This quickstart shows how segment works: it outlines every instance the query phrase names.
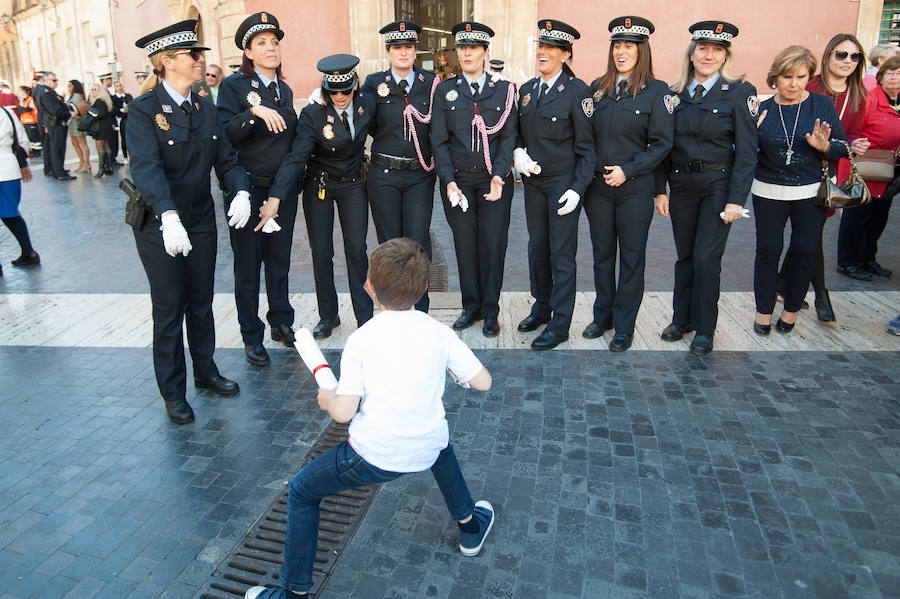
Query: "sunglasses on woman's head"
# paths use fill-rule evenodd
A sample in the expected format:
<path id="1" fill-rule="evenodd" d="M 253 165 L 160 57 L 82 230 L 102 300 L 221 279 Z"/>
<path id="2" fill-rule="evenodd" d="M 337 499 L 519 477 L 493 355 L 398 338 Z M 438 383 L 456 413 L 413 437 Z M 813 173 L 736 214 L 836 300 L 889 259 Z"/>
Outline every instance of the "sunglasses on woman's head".
<path id="1" fill-rule="evenodd" d="M 187 50 L 178 51 L 171 54 L 174 56 L 182 54 L 186 54 L 190 56 L 194 61 L 198 61 L 202 55 L 203 51 L 196 49 L 191 49 Z"/>
<path id="2" fill-rule="evenodd" d="M 333 96 L 338 94 L 345 95 L 352 95 L 353 91 L 352 89 L 350 90 L 343 91 L 333 90 L 326 90 L 329 95 Z"/>
<path id="3" fill-rule="evenodd" d="M 846 51 L 835 51 L 834 56 L 837 61 L 844 61 L 849 57 L 851 61 L 856 63 L 860 62 L 863 58 L 863 52 L 858 52 L 850 53 Z"/>

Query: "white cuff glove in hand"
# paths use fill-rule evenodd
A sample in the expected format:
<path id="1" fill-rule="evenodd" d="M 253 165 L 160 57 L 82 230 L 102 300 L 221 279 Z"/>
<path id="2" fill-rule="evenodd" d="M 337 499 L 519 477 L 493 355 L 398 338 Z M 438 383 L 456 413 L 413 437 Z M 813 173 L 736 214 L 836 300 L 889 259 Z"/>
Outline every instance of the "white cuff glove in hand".
<path id="1" fill-rule="evenodd" d="M 749 209 L 744 208 L 743 210 L 742 208 L 742 213 L 740 218 L 750 218 L 749 213 Z M 725 218 L 725 211 L 721 211 L 719 216 L 724 222 Z"/>
<path id="2" fill-rule="evenodd" d="M 264 233 L 271 233 L 276 232 L 281 230 L 281 228 L 273 218 L 266 221 L 261 230 Z"/>
<path id="3" fill-rule="evenodd" d="M 251 212 L 251 206 L 249 192 L 242 190 L 237 192 L 230 205 L 227 215 L 230 219 L 227 224 L 237 229 L 243 228 L 249 220 Z"/>
<path id="4" fill-rule="evenodd" d="M 161 218 L 163 243 L 166 251 L 170 256 L 174 257 L 180 252 L 186 257 L 192 249 L 187 232 L 181 223 L 179 215 L 174 210 L 163 214 Z"/>
<path id="5" fill-rule="evenodd" d="M 524 148 L 515 148 L 513 154 L 514 166 L 517 171 L 524 176 L 529 176 L 533 174 L 537 175 L 541 173 L 541 166 L 532 160 Z"/>
<path id="6" fill-rule="evenodd" d="M 325 102 L 322 96 L 321 92 L 321 88 L 317 87 L 310 94 L 308 98 L 308 103 L 312 104 L 313 103 L 319 104 L 321 105 L 325 105 Z"/>
<path id="7" fill-rule="evenodd" d="M 574 211 L 578 206 L 580 199 L 579 194 L 573 190 L 569 189 L 562 195 L 557 202 L 564 205 L 556 211 L 559 216 L 566 215 Z"/>
<path id="8" fill-rule="evenodd" d="M 459 205 L 462 211 L 466 212 L 468 208 L 468 201 L 466 197 L 460 192 L 453 191 L 448 198 L 452 208 Z"/>

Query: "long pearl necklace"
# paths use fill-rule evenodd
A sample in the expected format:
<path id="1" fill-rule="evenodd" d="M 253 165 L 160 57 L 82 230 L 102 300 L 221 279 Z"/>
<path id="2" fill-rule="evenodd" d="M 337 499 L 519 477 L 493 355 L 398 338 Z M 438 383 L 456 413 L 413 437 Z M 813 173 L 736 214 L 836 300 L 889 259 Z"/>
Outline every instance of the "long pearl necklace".
<path id="1" fill-rule="evenodd" d="M 799 116 L 802 102 L 798 103 L 798 108 L 790 138 L 788 136 L 787 130 L 782 111 L 782 104 L 777 103 L 781 122 L 785 136 L 787 148 L 785 165 L 790 165 L 792 160 L 794 140 L 797 127 L 799 120 Z"/>

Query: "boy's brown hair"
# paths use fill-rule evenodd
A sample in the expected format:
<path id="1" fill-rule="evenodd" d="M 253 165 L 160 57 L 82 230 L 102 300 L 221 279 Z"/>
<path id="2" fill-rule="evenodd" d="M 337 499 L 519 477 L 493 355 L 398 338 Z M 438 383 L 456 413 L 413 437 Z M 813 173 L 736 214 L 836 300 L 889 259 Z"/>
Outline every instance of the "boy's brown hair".
<path id="1" fill-rule="evenodd" d="M 430 262 L 424 249 L 420 244 L 408 238 L 394 238 L 383 243 L 372 251 L 369 260 L 368 278 L 380 304 L 390 310 L 408 310 L 426 291 L 430 274 Z"/>

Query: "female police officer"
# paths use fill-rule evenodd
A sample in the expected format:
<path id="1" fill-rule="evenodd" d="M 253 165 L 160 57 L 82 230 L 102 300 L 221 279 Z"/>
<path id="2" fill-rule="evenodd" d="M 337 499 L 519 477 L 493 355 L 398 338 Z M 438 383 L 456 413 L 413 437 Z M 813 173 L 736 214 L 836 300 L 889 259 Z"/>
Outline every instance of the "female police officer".
<path id="1" fill-rule="evenodd" d="M 294 311 L 288 300 L 288 277 L 292 239 L 297 207 L 297 188 L 288 190 L 282 202 L 274 199 L 268 203 L 269 188 L 283 159 L 289 152 L 296 132 L 297 116 L 294 110 L 292 89 L 281 79 L 281 52 L 279 44 L 284 35 L 276 18 L 269 13 L 260 12 L 247 17 L 235 33 L 235 44 L 244 51 L 241 69 L 220 83 L 217 107 L 229 140 L 236 149 L 238 161 L 247 172 L 251 187 L 251 215 L 248 227 L 229 231 L 234 255 L 234 289 L 236 306 L 247 359 L 252 365 L 263 366 L 270 361 L 263 344 L 265 326 L 258 315 L 261 266 L 264 262 L 268 305 L 267 319 L 271 327 L 272 339 L 291 347 L 295 339 L 292 329 Z"/>
<path id="2" fill-rule="evenodd" d="M 689 351 L 697 355 L 707 355 L 712 349 L 718 311 L 721 263 L 731 223 L 742 215 L 742 208 L 747 199 L 756 164 L 757 148 L 756 124 L 759 107 L 755 89 L 750 83 L 730 77 L 728 70 L 732 61 L 731 40 L 739 34 L 736 26 L 722 21 L 704 21 L 692 25 L 688 30 L 694 35 L 685 55 L 681 75 L 671 89 L 676 93 L 674 146 L 664 168 L 671 190 L 671 202 L 666 196 L 662 178 L 657 179 L 656 209 L 663 216 L 671 216 L 677 254 L 672 323 L 660 334 L 663 340 L 676 341 L 692 330 L 697 330 Z"/>
<path id="3" fill-rule="evenodd" d="M 467 328 L 480 318 L 484 317 L 483 334 L 491 338 L 499 334 L 499 297 L 503 279 L 513 187 L 511 172 L 512 153 L 516 140 L 517 116 L 514 110 L 515 88 L 510 82 L 488 77 L 484 69 L 489 42 L 494 32 L 488 27 L 476 22 L 461 22 L 452 28 L 462 74 L 441 83 L 437 89 L 431 134 L 436 166 L 441 179 L 445 215 L 453 231 L 464 311 L 452 326 L 456 331 Z"/>
<path id="4" fill-rule="evenodd" d="M 625 351 L 631 346 L 637 314 L 643 298 L 646 243 L 653 212 L 654 170 L 668 154 L 672 146 L 673 126 L 673 97 L 665 83 L 654 78 L 648 37 L 655 30 L 651 21 L 638 17 L 621 17 L 610 22 L 609 29 L 612 34 L 606 73 L 593 83 L 593 124 L 597 147 L 596 175 L 584 203 L 590 226 L 593 250 L 596 297 L 592 321 L 582 334 L 587 338 L 596 338 L 614 326 L 615 334 L 609 345 L 610 351 Z M 617 246 L 619 254 L 619 278 L 616 286 L 616 260 Z"/>
<path id="5" fill-rule="evenodd" d="M 284 160 L 269 191 L 271 198 L 284 198 L 294 192 L 299 177 L 306 171 L 302 200 L 312 257 L 320 321 L 312 331 L 315 338 L 327 338 L 340 323 L 333 271 L 333 227 L 335 206 L 341 223 L 352 305 L 359 327 L 373 316 L 373 303 L 364 288 L 368 265 L 366 253 L 366 238 L 368 223 L 364 171 L 364 146 L 372 119 L 372 104 L 359 98 L 356 67 L 360 59 L 351 55 L 339 54 L 321 59 L 316 66 L 323 74 L 321 94 L 326 104 L 310 103 L 301 112 L 292 150 Z"/>
<path id="6" fill-rule="evenodd" d="M 153 317 L 153 358 L 157 382 L 171 420 L 180 424 L 191 422 L 195 416 L 185 398 L 186 374 L 181 321 L 186 320 L 188 341 L 193 363 L 195 386 L 228 395 L 239 392 L 238 384 L 221 376 L 213 360 L 215 338 L 212 306 L 216 248 L 216 229 L 213 200 L 210 191 L 210 169 L 214 166 L 223 188 L 247 211 L 232 212 L 229 226 L 244 227 L 249 217 L 249 183 L 228 141 L 223 137 L 215 107 L 207 100 L 191 94 L 190 85 L 204 77 L 203 47 L 197 45 L 196 20 L 186 20 L 141 38 L 135 45 L 146 50 L 155 73 L 144 82 L 143 93 L 129 105 L 128 142 L 132 179 L 153 213 L 134 232 L 137 250 L 150 282 Z"/>
<path id="7" fill-rule="evenodd" d="M 567 340 L 574 307 L 576 276 L 575 258 L 581 198 L 593 177 L 596 155 L 590 118 L 593 112 L 590 90 L 572 71 L 566 62 L 572 58 L 572 42 L 581 36 L 574 28 L 560 21 L 547 19 L 537 22 L 540 32 L 536 55 L 540 76 L 526 82 L 520 89 L 518 146 L 514 151 L 515 168 L 524 176 L 525 208 L 529 239 L 528 248 L 531 292 L 535 299 L 531 312 L 517 327 L 520 332 L 533 331 L 546 322 L 548 327 L 531 343 L 534 350 L 549 350 Z"/>
<path id="8" fill-rule="evenodd" d="M 368 197 L 379 243 L 397 237 L 408 237 L 423 246 L 431 259 L 430 225 L 432 214 L 435 177 L 429 132 L 434 94 L 439 80 L 433 75 L 414 66 L 421 27 L 412 21 L 400 20 L 384 26 L 379 32 L 384 36 L 390 69 L 368 75 L 360 93 L 366 100 L 374 101 L 375 111 L 369 133 L 373 138 L 371 150 L 372 167 L 367 182 Z M 416 304 L 417 309 L 428 312 L 429 299 L 427 291 Z"/>

